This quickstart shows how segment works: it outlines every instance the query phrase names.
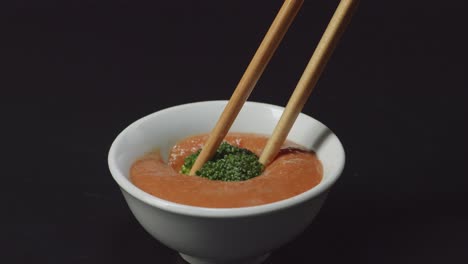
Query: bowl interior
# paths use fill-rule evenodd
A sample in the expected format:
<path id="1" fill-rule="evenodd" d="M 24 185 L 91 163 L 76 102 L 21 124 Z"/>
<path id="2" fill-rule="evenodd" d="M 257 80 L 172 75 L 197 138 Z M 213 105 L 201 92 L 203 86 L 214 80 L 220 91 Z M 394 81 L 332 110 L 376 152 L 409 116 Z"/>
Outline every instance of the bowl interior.
<path id="1" fill-rule="evenodd" d="M 128 179 L 130 166 L 138 158 L 152 150 L 159 149 L 163 157 L 167 159 L 169 151 L 179 140 L 192 135 L 204 133 L 209 133 L 217 121 L 227 102 L 223 101 L 207 101 L 176 106 L 159 111 L 142 118 L 131 124 L 115 139 L 109 154 L 109 165 L 113 176 L 121 187 L 132 192 L 143 192 L 133 186 Z M 312 189 L 326 188 L 326 185 L 331 185 L 339 176 L 344 165 L 345 157 L 343 147 L 335 134 L 320 122 L 304 114 L 300 114 L 288 136 L 288 139 L 316 152 L 323 165 L 324 173 L 321 183 Z M 265 134 L 271 134 L 283 111 L 282 107 L 262 103 L 246 102 L 230 131 L 235 132 L 243 132 Z M 152 198 L 145 196 L 147 200 Z"/>

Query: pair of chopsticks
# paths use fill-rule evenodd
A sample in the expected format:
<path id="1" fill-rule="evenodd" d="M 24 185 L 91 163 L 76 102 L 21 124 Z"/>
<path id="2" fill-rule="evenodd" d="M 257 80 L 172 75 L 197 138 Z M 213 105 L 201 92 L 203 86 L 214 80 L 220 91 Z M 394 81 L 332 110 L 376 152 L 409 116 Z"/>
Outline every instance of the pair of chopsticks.
<path id="1" fill-rule="evenodd" d="M 219 119 L 209 136 L 206 143 L 191 169 L 190 175 L 194 175 L 203 165 L 207 161 L 212 157 L 226 135 L 241 109 L 280 43 L 303 3 L 303 0 L 286 0 L 282 6 L 241 79 Z M 298 83 L 290 99 L 287 104 L 279 121 L 267 143 L 258 161 L 266 166 L 274 159 L 298 116 L 309 97 L 341 36 L 349 22 L 359 0 L 341 0 Z"/>

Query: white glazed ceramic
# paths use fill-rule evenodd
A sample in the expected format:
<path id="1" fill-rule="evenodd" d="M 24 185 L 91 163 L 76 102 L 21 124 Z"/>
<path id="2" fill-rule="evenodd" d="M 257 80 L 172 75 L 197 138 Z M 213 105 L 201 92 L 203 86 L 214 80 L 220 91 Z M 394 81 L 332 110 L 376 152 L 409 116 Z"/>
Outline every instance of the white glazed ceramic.
<path id="1" fill-rule="evenodd" d="M 136 121 L 120 133 L 111 146 L 108 158 L 109 167 L 113 177 L 119 185 L 131 211 L 145 230 L 162 243 L 179 252 L 184 259 L 193 264 L 261 263 L 270 252 L 290 241 L 304 230 L 311 222 L 318 212 L 326 197 L 327 192 L 341 174 L 345 161 L 344 150 L 339 140 L 328 128 L 318 121 L 301 113 L 287 138 L 315 151 L 323 164 L 324 172 L 322 181 L 312 189 L 289 199 L 264 205 L 240 208 L 217 209 L 183 205 L 160 199 L 144 192 L 133 185 L 129 180 L 129 169 L 133 161 L 150 151 L 158 147 L 166 159 L 170 148 L 178 141 L 193 134 L 207 133 L 212 129 L 227 102 L 223 101 L 207 101 L 176 106 L 153 113 Z M 266 134 L 271 134 L 283 111 L 282 107 L 260 103 L 246 102 L 230 131 Z"/>

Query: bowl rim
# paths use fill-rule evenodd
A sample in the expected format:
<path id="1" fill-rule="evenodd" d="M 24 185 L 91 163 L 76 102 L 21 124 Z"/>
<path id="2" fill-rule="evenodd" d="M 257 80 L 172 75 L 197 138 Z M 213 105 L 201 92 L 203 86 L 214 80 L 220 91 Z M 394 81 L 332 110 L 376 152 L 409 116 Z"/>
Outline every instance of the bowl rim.
<path id="1" fill-rule="evenodd" d="M 303 116 L 316 122 L 330 130 L 337 138 L 338 144 L 343 156 L 343 160 L 342 164 L 338 164 L 335 173 L 331 174 L 327 181 L 322 181 L 314 187 L 304 192 L 289 198 L 266 204 L 245 207 L 231 208 L 212 208 L 188 205 L 177 203 L 162 199 L 145 192 L 134 185 L 118 168 L 116 158 L 116 147 L 118 143 L 128 131 L 149 119 L 169 111 L 173 111 L 178 108 L 184 108 L 196 106 L 202 104 L 226 104 L 228 100 L 211 100 L 209 101 L 201 101 L 177 105 L 162 109 L 144 116 L 135 121 L 122 130 L 114 140 L 111 145 L 108 155 L 108 165 L 112 176 L 123 191 L 129 194 L 138 200 L 146 204 L 172 213 L 191 216 L 215 218 L 230 218 L 243 217 L 270 213 L 296 206 L 313 198 L 327 191 L 338 179 L 341 175 L 345 165 L 346 158 L 343 146 L 337 135 L 321 122 L 308 115 L 301 113 Z M 246 104 L 259 106 L 283 111 L 284 107 L 266 103 L 251 101 L 247 101 Z"/>

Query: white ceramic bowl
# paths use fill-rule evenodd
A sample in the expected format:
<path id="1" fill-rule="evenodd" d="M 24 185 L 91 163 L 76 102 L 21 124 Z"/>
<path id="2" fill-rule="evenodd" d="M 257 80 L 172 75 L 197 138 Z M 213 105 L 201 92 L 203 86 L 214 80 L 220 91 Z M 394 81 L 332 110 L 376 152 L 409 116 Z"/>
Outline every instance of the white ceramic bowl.
<path id="1" fill-rule="evenodd" d="M 147 152 L 159 148 L 166 159 L 170 149 L 177 141 L 191 135 L 209 132 L 214 126 L 227 101 L 205 101 L 171 107 L 151 114 L 136 121 L 121 132 L 112 144 L 108 158 L 108 162 L 111 174 L 120 187 L 131 211 L 145 230 L 162 243 L 179 252 L 185 260 L 193 264 L 261 263 L 271 251 L 287 243 L 299 234 L 309 225 L 320 209 L 330 188 L 339 177 L 344 167 L 345 157 L 343 148 L 337 137 L 323 124 L 309 116 L 300 114 L 287 138 L 315 151 L 323 165 L 324 173 L 322 181 L 314 188 L 291 198 L 269 204 L 242 208 L 228 208 L 224 209 L 189 206 L 160 199 L 142 191 L 129 181 L 129 170 L 132 163 Z M 246 102 L 230 131 L 266 134 L 271 134 L 283 111 L 282 107 L 262 103 Z"/>

